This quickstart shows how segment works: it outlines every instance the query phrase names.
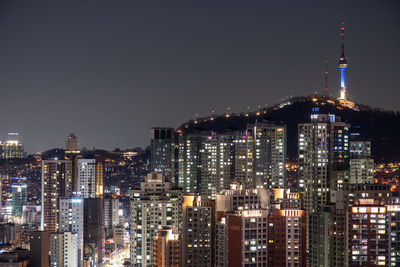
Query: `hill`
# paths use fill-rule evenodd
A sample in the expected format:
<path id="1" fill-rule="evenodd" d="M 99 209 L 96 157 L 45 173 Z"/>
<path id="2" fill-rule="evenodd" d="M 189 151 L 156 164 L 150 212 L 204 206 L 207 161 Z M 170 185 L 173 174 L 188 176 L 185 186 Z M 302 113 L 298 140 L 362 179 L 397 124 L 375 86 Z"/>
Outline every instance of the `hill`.
<path id="1" fill-rule="evenodd" d="M 319 107 L 318 113 L 330 113 L 341 117 L 342 121 L 348 122 L 360 132 L 363 139 L 367 139 L 372 141 L 372 153 L 376 162 L 396 162 L 400 161 L 400 112 L 396 111 L 388 111 L 359 104 L 349 107 L 349 105 L 344 104 L 335 99 L 320 95 L 313 95 L 306 97 L 296 97 L 268 108 L 264 108 L 253 112 L 236 114 L 224 114 L 217 116 L 191 120 L 181 125 L 178 129 L 179 132 L 190 133 L 200 131 L 214 131 L 218 133 L 223 133 L 230 130 L 240 130 L 246 128 L 246 124 L 264 120 L 271 121 L 283 122 L 287 125 L 288 135 L 288 157 L 294 159 L 297 155 L 297 123 L 310 122 L 310 116 L 313 112 L 313 107 Z"/>

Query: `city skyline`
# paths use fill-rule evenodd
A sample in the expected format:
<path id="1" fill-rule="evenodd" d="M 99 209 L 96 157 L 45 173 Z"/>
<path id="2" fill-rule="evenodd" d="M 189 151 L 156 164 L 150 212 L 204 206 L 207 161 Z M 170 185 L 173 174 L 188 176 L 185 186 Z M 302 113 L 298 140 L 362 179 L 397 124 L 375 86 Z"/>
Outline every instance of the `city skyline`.
<path id="1" fill-rule="evenodd" d="M 397 32 L 400 23 L 396 16 L 399 5 L 393 2 L 380 3 L 376 2 L 350 3 L 335 0 L 335 3 L 254 3 L 250 5 L 242 5 L 236 2 L 210 4 L 188 3 L 177 5 L 120 3 L 112 5 L 108 2 L 94 4 L 82 3 L 54 3 L 45 5 L 38 3 L 2 3 L 0 29 L 4 41 L 0 45 L 0 82 L 4 95 L 0 121 L 5 126 L 0 133 L 0 139 L 4 141 L 8 132 L 21 132 L 26 152 L 32 153 L 56 147 L 63 147 L 66 135 L 76 133 L 81 146 L 108 149 L 142 147 L 149 145 L 148 133 L 153 126 L 177 127 L 197 114 L 204 116 L 213 110 L 217 113 L 232 111 L 237 112 L 256 109 L 258 105 L 271 105 L 288 96 L 308 95 L 324 89 L 324 60 L 328 60 L 330 93 L 339 95 L 339 71 L 336 66 L 340 55 L 339 23 L 346 19 L 346 53 L 349 65 L 347 94 L 358 103 L 397 110 L 396 69 L 400 54 L 397 48 L 400 42 Z M 380 94 L 378 99 L 375 94 L 378 87 Z"/>

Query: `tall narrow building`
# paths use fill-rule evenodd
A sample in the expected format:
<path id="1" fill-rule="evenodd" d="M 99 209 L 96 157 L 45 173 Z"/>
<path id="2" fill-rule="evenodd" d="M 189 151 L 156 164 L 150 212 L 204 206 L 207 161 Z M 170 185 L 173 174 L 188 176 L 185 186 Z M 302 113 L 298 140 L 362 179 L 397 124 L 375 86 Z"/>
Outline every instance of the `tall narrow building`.
<path id="1" fill-rule="evenodd" d="M 318 208 L 330 202 L 330 190 L 340 189 L 343 184 L 348 183 L 349 153 L 349 123 L 341 122 L 340 117 L 330 114 L 311 114 L 311 123 L 303 123 L 298 125 L 298 132 L 299 182 L 299 191 L 304 194 L 304 204 L 309 214 L 318 210 Z"/>
<path id="2" fill-rule="evenodd" d="M 42 210 L 41 231 L 57 232 L 59 229 L 59 201 L 60 197 L 69 197 L 72 193 L 72 162 L 68 160 L 44 160 L 42 163 Z"/>
<path id="3" fill-rule="evenodd" d="M 172 188 L 171 182 L 167 182 L 165 176 L 160 173 L 149 173 L 144 182 L 141 183 L 140 190 L 132 190 L 131 195 L 130 237 L 130 251 L 131 265 L 139 267 L 144 266 L 152 266 L 152 249 L 153 239 L 164 226 L 172 226 L 174 233 L 179 234 L 182 228 L 182 203 L 183 199 L 181 190 Z"/>
<path id="4" fill-rule="evenodd" d="M 215 263 L 215 250 L 214 246 L 215 242 L 215 201 L 202 201 L 201 198 L 192 194 L 184 195 L 183 210 L 183 266 L 194 267 L 198 266 L 207 267 L 212 267 Z"/>
<path id="5" fill-rule="evenodd" d="M 151 149 L 151 172 L 161 172 L 166 176 L 168 180 L 175 183 L 175 132 L 173 128 L 152 127 L 151 130 L 151 141 L 150 145 Z"/>

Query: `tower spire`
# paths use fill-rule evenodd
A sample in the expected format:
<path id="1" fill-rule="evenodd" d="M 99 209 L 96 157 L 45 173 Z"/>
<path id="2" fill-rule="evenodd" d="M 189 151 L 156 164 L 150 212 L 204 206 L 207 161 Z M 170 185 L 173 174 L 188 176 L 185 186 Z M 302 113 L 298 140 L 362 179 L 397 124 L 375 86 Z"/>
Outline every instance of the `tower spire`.
<path id="1" fill-rule="evenodd" d="M 346 70 L 348 66 L 347 61 L 344 50 L 344 40 L 345 26 L 345 22 L 343 21 L 340 26 L 340 30 L 341 48 L 341 56 L 339 61 L 339 65 L 338 67 L 341 73 L 340 93 L 340 95 L 339 99 L 346 99 Z"/>

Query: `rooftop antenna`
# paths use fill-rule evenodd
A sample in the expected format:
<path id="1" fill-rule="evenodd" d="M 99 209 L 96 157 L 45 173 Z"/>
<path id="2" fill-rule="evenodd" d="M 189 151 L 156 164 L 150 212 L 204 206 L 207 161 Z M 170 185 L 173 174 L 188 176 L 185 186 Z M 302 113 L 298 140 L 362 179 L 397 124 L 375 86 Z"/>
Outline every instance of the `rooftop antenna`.
<path id="1" fill-rule="evenodd" d="M 324 88 L 326 96 L 327 95 L 329 95 L 328 80 L 328 62 L 329 61 L 325 60 L 325 88 Z"/>

